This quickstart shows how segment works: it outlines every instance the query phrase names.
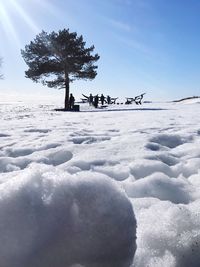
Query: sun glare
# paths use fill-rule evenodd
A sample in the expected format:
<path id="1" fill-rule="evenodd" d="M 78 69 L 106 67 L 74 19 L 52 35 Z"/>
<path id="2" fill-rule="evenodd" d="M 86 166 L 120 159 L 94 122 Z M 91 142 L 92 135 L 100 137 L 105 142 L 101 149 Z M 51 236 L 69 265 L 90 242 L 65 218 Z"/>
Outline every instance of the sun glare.
<path id="1" fill-rule="evenodd" d="M 20 16 L 33 32 L 37 33 L 39 30 L 39 28 L 35 22 L 31 19 L 30 14 L 26 13 L 26 12 L 19 3 L 15 0 L 9 0 L 12 6 L 16 11 L 19 16 Z"/>
<path id="2" fill-rule="evenodd" d="M 8 37 L 12 36 L 12 37 L 19 46 L 19 38 L 18 38 L 12 22 L 9 15 L 8 11 L 8 7 L 7 4 L 3 3 L 3 0 L 0 0 L 0 24 L 4 32 Z"/>
<path id="3" fill-rule="evenodd" d="M 20 19 L 24 21 L 24 22 L 32 32 L 37 33 L 39 32 L 39 28 L 36 23 L 31 17 L 29 13 L 23 8 L 22 3 L 24 1 L 17 0 L 11 0 L 3 1 L 5 0 L 0 0 L 0 25 L 5 33 L 8 37 L 14 39 L 19 45 L 20 43 L 19 29 L 15 28 L 16 23 L 16 19 Z"/>
<path id="4" fill-rule="evenodd" d="M 0 33 L 2 32 L 9 39 L 10 39 L 20 46 L 20 41 L 22 37 L 25 33 L 24 32 L 25 26 L 31 33 L 38 34 L 43 28 L 38 24 L 38 20 L 33 16 L 37 14 L 40 10 L 42 15 L 47 14 L 55 19 L 61 20 L 61 18 L 65 18 L 59 8 L 48 0 L 0 0 Z M 23 27 L 23 32 L 19 30 Z M 44 20 L 43 16 L 40 20 Z"/>

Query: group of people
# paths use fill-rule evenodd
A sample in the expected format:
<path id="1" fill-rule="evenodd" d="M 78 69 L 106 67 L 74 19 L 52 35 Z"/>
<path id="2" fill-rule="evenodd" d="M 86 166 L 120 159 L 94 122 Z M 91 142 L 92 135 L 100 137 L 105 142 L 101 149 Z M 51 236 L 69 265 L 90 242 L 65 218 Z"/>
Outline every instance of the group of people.
<path id="1" fill-rule="evenodd" d="M 111 97 L 108 95 L 106 98 L 102 93 L 100 97 L 99 98 L 98 94 L 94 96 L 91 93 L 88 98 L 88 100 L 89 104 L 94 106 L 96 108 L 98 107 L 99 101 L 103 107 L 104 103 L 111 104 Z M 69 100 L 69 110 L 73 110 L 74 108 L 75 99 L 72 93 L 70 93 Z"/>
<path id="2" fill-rule="evenodd" d="M 93 105 L 96 109 L 98 106 L 100 102 L 103 107 L 105 103 L 109 105 L 114 103 L 114 105 L 117 98 L 111 98 L 108 94 L 106 98 L 102 93 L 100 96 L 98 94 L 93 96 L 90 92 L 90 95 L 88 96 L 82 95 L 87 99 L 83 99 L 89 102 L 89 105 Z M 140 105 L 142 104 L 142 100 L 145 93 L 144 93 L 140 95 L 135 97 L 136 98 L 125 98 L 127 99 L 125 103 L 126 104 L 132 104 L 134 101 L 137 105 L 140 104 Z M 74 110 L 75 99 L 72 93 L 71 93 L 69 97 L 69 110 Z"/>
<path id="3" fill-rule="evenodd" d="M 99 100 L 102 106 L 103 106 L 106 101 L 108 103 L 106 104 L 111 104 L 111 97 L 108 95 L 106 98 L 102 93 L 100 97 L 99 98 L 98 94 L 94 96 L 91 94 L 90 93 L 88 100 L 88 101 L 90 105 L 94 105 L 95 108 L 97 108 L 99 103 Z"/>

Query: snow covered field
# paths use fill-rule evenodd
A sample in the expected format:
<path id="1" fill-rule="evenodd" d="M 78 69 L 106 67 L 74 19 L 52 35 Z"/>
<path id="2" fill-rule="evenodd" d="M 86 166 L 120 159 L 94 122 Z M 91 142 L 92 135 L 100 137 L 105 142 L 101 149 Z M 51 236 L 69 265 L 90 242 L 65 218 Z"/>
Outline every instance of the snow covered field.
<path id="1" fill-rule="evenodd" d="M 123 204 L 127 201 L 123 189 L 132 203 L 137 223 L 137 248 L 134 259 L 133 267 L 200 267 L 200 108 L 200 103 L 189 101 L 179 103 L 151 103 L 140 106 L 132 105 L 125 106 L 119 105 L 114 106 L 109 110 L 95 110 L 84 105 L 79 113 L 57 112 L 53 111 L 54 105 L 46 105 L 26 104 L 22 102 L 14 103 L 0 103 L 0 204 L 0 267 L 24 267 L 23 260 L 37 257 L 36 244 L 36 235 L 40 235 L 43 243 L 55 229 L 51 227 L 57 218 L 62 218 L 63 210 L 59 210 L 59 206 L 67 209 L 71 204 L 65 203 L 62 194 L 73 194 L 69 200 L 74 199 L 74 194 L 80 194 L 79 204 L 74 205 L 72 212 L 75 219 L 78 208 L 84 209 L 84 196 L 89 194 L 91 198 L 98 194 L 98 201 L 88 206 L 88 214 L 81 223 L 86 226 L 94 221 L 93 229 L 98 225 L 97 217 L 92 214 L 113 210 L 115 200 L 119 201 L 118 194 Z M 52 201 L 52 195 L 56 200 L 58 211 L 53 214 L 45 211 L 46 220 L 41 221 L 40 217 L 44 216 L 41 205 L 37 202 L 42 201 L 47 204 Z M 115 206 L 115 214 L 107 226 L 110 232 L 114 232 L 118 219 Z M 128 232 L 133 236 L 135 229 L 133 217 L 133 229 L 124 218 L 124 236 Z M 128 209 L 126 204 L 119 205 L 119 215 L 126 218 L 124 207 Z M 108 248 L 117 242 L 113 235 L 108 236 Z M 33 267 L 51 267 L 46 262 L 42 265 L 35 262 Z M 80 245 L 87 248 L 87 241 L 83 239 Z M 17 263 L 18 255 L 22 255 L 21 262 Z M 118 254 L 123 253 L 123 248 L 119 248 Z M 65 184 L 68 190 L 61 191 Z M 43 224 L 39 231 L 38 224 Z M 88 185 L 84 190 L 84 182 Z M 27 201 L 31 203 L 32 211 Z M 33 215 L 38 214 L 37 220 Z M 78 183 L 80 192 L 76 188 Z M 52 257 L 56 257 L 55 250 Z M 103 230 L 101 225 L 98 231 Z M 108 198 L 110 191 L 112 196 Z M 100 262 L 98 266 L 104 266 Z"/>

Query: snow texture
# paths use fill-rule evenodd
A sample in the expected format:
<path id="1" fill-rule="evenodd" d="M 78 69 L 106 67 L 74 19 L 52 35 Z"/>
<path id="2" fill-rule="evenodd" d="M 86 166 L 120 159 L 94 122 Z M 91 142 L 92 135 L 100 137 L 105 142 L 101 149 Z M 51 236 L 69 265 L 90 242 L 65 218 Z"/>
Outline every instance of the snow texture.
<path id="1" fill-rule="evenodd" d="M 43 166 L 32 164 L 27 171 L 17 175 L 13 178 L 3 183 L 0 188 L 0 217 L 1 219 L 0 230 L 1 241 L 0 246 L 0 266 L 8 267 L 15 266 L 23 267 L 27 266 L 32 267 L 51 267 L 56 266 L 58 267 L 69 266 L 75 263 L 85 264 L 83 266 L 116 266 L 123 267 L 130 266 L 136 249 L 136 223 L 131 203 L 123 192 L 115 182 L 102 175 L 98 175 L 86 173 L 73 176 L 67 175 Z"/>
<path id="2" fill-rule="evenodd" d="M 132 105 L 119 105 L 96 110 L 83 104 L 80 112 L 54 112 L 55 105 L 43 105 L 20 103 L 0 103 L 0 109 L 0 217 L 0 266 L 5 267 L 56 267 L 130 267 L 190 267 L 199 267 L 200 257 L 200 116 L 200 106 L 198 101 L 183 101 L 179 103 L 148 103 L 140 107 Z"/>

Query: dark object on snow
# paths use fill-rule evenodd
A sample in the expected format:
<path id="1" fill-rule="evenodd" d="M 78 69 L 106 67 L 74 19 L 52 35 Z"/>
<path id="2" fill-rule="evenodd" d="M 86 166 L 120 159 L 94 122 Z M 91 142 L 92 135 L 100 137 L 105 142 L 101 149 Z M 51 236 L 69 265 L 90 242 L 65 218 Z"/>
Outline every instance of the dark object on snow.
<path id="1" fill-rule="evenodd" d="M 108 103 L 106 104 L 116 104 L 116 99 L 117 101 L 118 97 L 116 98 L 112 98 L 108 95 L 105 101 L 106 102 Z"/>
<path id="2" fill-rule="evenodd" d="M 97 108 L 98 107 L 98 103 L 99 99 L 98 94 L 94 97 L 94 107 Z"/>
<path id="3" fill-rule="evenodd" d="M 80 110 L 80 105 L 74 105 L 73 107 L 73 111 L 79 112 Z"/>
<path id="4" fill-rule="evenodd" d="M 88 100 L 90 105 L 94 104 L 93 103 L 93 96 L 94 95 L 90 94 Z"/>
<path id="5" fill-rule="evenodd" d="M 74 105 L 75 99 L 73 95 L 71 94 L 70 93 L 69 102 L 69 109 L 72 110 L 74 109 Z"/>
<path id="6" fill-rule="evenodd" d="M 70 112 L 72 112 L 76 111 L 74 112 L 78 111 L 76 112 L 80 111 L 80 106 L 78 105 L 74 105 L 74 106 L 73 110 L 69 110 L 62 108 L 53 109 L 56 111 Z"/>
<path id="7" fill-rule="evenodd" d="M 104 105 L 105 97 L 103 94 L 101 94 L 100 99 L 102 105 Z"/>
<path id="8" fill-rule="evenodd" d="M 76 105 L 78 104 L 74 105 L 73 106 L 71 109 L 62 109 L 64 108 L 60 109 L 55 109 L 55 111 L 64 111 L 65 112 L 70 111 L 74 112 L 72 111 L 79 112 L 80 110 L 80 105 Z"/>
<path id="9" fill-rule="evenodd" d="M 81 99 L 82 103 L 87 103 L 88 101 L 88 99 L 82 98 Z"/>
<path id="10" fill-rule="evenodd" d="M 81 98 L 81 99 L 83 103 L 87 103 L 88 101 L 89 105 L 95 104 L 94 103 L 94 97 L 91 93 L 89 94 L 91 95 L 87 96 L 83 94 L 82 94 L 84 98 Z"/>
<path id="11" fill-rule="evenodd" d="M 111 98 L 108 94 L 107 99 L 107 104 L 110 104 L 111 102 Z"/>
<path id="12" fill-rule="evenodd" d="M 137 96 L 133 98 L 126 97 L 126 101 L 125 104 L 133 104 L 131 103 L 135 102 L 135 104 L 139 105 L 137 104 L 141 105 L 142 104 L 141 100 L 142 102 L 143 96 L 147 93 L 143 93 L 143 94 Z"/>
<path id="13" fill-rule="evenodd" d="M 105 96 L 103 94 L 99 97 L 98 98 L 98 104 L 100 100 L 102 104 L 103 101 L 103 104 L 101 105 L 104 105 L 104 103 L 109 104 L 107 105 L 112 104 L 116 104 L 116 99 L 117 101 L 118 97 L 116 98 L 112 98 L 108 95 L 105 99 Z M 90 96 L 85 96 L 87 95 L 82 94 L 84 98 L 81 98 L 81 99 L 83 103 L 87 103 L 87 102 L 91 103 L 91 99 L 92 101 L 92 103 L 95 107 L 94 101 L 95 103 L 95 96 L 92 96 L 90 93 Z M 93 101 L 92 99 L 93 98 Z M 96 100 L 97 102 L 97 99 Z"/>
<path id="14" fill-rule="evenodd" d="M 116 98 L 111 98 L 111 104 L 116 104 L 116 99 L 117 101 L 118 97 Z"/>

